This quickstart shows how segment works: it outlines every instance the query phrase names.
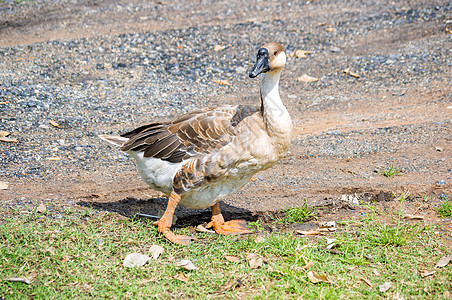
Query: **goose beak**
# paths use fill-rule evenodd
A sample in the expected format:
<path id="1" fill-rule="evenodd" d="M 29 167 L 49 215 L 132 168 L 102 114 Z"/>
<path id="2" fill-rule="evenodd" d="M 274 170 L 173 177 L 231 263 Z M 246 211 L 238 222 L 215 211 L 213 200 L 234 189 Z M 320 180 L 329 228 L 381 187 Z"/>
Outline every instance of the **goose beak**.
<path id="1" fill-rule="evenodd" d="M 269 54 L 268 49 L 264 48 L 260 48 L 257 55 L 257 60 L 252 70 L 250 71 L 249 76 L 250 78 L 254 78 L 258 76 L 259 74 L 267 72 L 270 70 L 269 61 Z"/>

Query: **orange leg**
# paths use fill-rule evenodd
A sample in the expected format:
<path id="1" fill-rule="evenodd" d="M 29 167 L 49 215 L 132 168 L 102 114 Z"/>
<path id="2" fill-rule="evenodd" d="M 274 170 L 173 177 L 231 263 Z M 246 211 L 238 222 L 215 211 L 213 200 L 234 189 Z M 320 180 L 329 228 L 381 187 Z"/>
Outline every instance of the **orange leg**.
<path id="1" fill-rule="evenodd" d="M 207 226 L 207 228 L 213 227 L 215 231 L 219 234 L 224 235 L 229 235 L 244 234 L 251 233 L 253 232 L 246 227 L 246 222 L 243 220 L 233 220 L 225 222 L 220 210 L 218 201 L 212 208 L 212 217 L 211 222 Z"/>
<path id="2" fill-rule="evenodd" d="M 162 217 L 158 221 L 154 222 L 154 225 L 158 226 L 158 231 L 163 234 L 165 238 L 174 243 L 178 244 L 187 245 L 190 243 L 191 239 L 190 237 L 183 235 L 176 235 L 172 232 L 170 230 L 172 223 L 174 213 L 175 209 L 180 201 L 182 197 L 174 192 L 171 192 L 166 210 Z"/>

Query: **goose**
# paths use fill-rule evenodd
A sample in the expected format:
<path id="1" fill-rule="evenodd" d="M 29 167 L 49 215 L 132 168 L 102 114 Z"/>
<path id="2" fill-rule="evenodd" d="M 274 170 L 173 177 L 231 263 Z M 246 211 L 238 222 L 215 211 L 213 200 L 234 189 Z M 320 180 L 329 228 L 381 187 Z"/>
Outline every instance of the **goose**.
<path id="1" fill-rule="evenodd" d="M 286 62 L 286 56 L 282 44 L 271 42 L 264 45 L 258 50 L 256 62 L 248 76 L 254 78 L 260 75 L 260 106 L 235 105 L 201 109 L 184 114 L 172 120 L 147 124 L 119 136 L 109 135 L 99 135 L 101 139 L 119 147 L 135 159 L 140 174 L 145 183 L 151 188 L 169 195 L 166 209 L 162 217 L 154 223 L 158 228 L 158 232 L 170 241 L 177 244 L 188 245 L 192 239 L 187 236 L 174 234 L 171 230 L 174 211 L 179 204 L 192 209 L 200 209 L 211 207 L 212 217 L 206 228 L 213 228 L 217 233 L 222 235 L 251 233 L 244 220 L 233 220 L 225 222 L 219 207 L 219 201 L 226 196 L 238 190 L 248 183 L 255 173 L 273 167 L 288 151 L 293 126 L 291 118 L 280 97 L 279 90 L 280 75 Z"/>

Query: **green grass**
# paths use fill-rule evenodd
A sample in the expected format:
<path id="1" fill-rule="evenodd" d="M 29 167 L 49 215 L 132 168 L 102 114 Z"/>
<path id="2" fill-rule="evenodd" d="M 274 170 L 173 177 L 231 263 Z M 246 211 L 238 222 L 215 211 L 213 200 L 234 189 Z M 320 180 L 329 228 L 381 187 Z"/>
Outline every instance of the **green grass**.
<path id="1" fill-rule="evenodd" d="M 417 274 L 420 269 L 433 269 L 437 261 L 446 254 L 451 254 L 451 250 L 441 245 L 435 236 L 434 229 L 408 224 L 397 219 L 390 224 L 377 220 L 349 220 L 339 224 L 339 231 L 327 236 L 336 239 L 335 254 L 325 249 L 327 238 L 323 236 L 308 238 L 289 232 L 276 232 L 265 235 L 263 241 L 256 242 L 254 235 L 236 236 L 221 236 L 205 233 L 197 233 L 197 240 L 187 246 L 172 245 L 160 237 L 150 221 L 122 219 L 112 214 L 96 214 L 92 212 L 92 216 L 72 214 L 59 219 L 53 218 L 50 213 L 44 216 L 17 217 L 4 221 L 0 226 L 0 298 L 11 299 L 35 298 L 40 299 L 77 299 L 100 298 L 153 299 L 188 298 L 203 299 L 207 298 L 280 299 L 378 299 L 394 298 L 398 294 L 406 299 L 441 299 L 446 291 L 452 291 L 452 273 L 450 265 L 440 269 L 431 277 L 422 278 Z M 148 254 L 148 248 L 154 244 L 162 246 L 166 251 L 156 260 L 151 260 L 140 268 L 126 268 L 122 265 L 124 257 L 129 253 L 136 252 Z M 329 278 L 333 283 L 310 284 L 304 265 L 312 259 L 313 265 L 310 269 Z M 179 259 L 189 259 L 200 269 L 193 271 L 182 270 L 175 265 Z M 245 258 L 250 254 L 254 254 L 264 259 L 264 264 L 253 270 Z M 1 280 L 7 277 L 27 277 L 34 281 L 29 285 Z M 394 286 L 384 294 L 378 292 L 378 285 L 391 281 Z M 190 277 L 187 283 L 173 278 L 181 272 Z M 229 262 L 223 255 L 232 255 L 240 258 L 240 262 Z M 227 289 L 223 286 L 232 280 L 241 283 Z M 176 234 L 189 234 L 189 228 L 176 229 Z M 361 277 L 371 281 L 372 287 L 362 282 Z"/>
<path id="2" fill-rule="evenodd" d="M 438 208 L 436 208 L 436 211 L 440 217 L 452 217 L 452 202 L 445 200 L 443 200 Z"/>
<path id="3" fill-rule="evenodd" d="M 393 176 L 397 176 L 399 173 L 396 168 L 392 165 L 386 170 L 382 170 L 381 173 L 383 175 L 388 178 L 392 178 Z"/>
<path id="4" fill-rule="evenodd" d="M 315 217 L 315 212 L 313 208 L 309 208 L 307 204 L 307 201 L 305 200 L 302 206 L 290 208 L 283 210 L 284 215 L 285 216 L 276 222 L 284 224 L 296 223 L 300 223 L 312 218 Z"/>

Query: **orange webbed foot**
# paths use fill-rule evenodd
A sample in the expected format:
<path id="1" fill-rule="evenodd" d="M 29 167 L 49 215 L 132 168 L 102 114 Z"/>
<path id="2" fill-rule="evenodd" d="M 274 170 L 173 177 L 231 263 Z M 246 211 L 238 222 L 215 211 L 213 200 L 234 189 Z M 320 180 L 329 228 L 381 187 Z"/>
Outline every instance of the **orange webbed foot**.
<path id="1" fill-rule="evenodd" d="M 207 229 L 208 228 L 214 227 L 213 228 L 216 232 L 217 233 L 223 235 L 229 235 L 248 234 L 253 232 L 250 229 L 246 227 L 246 222 L 243 220 L 233 220 L 225 222 L 220 220 L 216 220 L 216 218 L 212 217 L 212 221 L 207 225 Z"/>

